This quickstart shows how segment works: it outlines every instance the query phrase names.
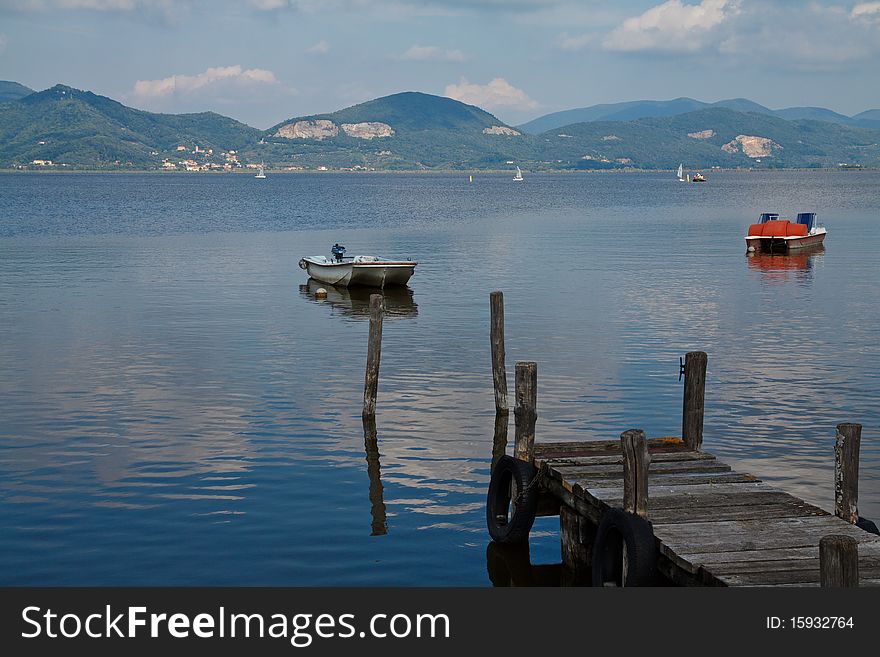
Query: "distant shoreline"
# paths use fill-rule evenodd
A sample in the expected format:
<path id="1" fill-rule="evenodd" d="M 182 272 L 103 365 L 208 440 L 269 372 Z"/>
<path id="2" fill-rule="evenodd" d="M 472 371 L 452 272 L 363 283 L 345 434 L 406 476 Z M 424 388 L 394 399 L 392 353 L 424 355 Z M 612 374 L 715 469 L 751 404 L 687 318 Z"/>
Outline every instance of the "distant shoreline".
<path id="1" fill-rule="evenodd" d="M 204 175 L 209 176 L 254 176 L 253 171 L 165 171 L 153 169 L 75 169 L 71 168 L 57 169 L 20 169 L 0 168 L 0 174 L 66 175 L 71 174 L 110 174 L 115 175 L 138 174 L 152 174 L 166 176 Z M 355 171 L 340 169 L 322 171 L 318 170 L 299 170 L 271 169 L 267 168 L 265 173 L 274 175 L 331 174 L 363 175 L 368 174 L 410 175 L 451 174 L 476 175 L 481 174 L 499 175 L 512 173 L 513 169 L 408 169 L 404 170 L 380 169 L 367 171 L 361 170 Z M 801 167 L 789 167 L 787 168 L 739 168 L 703 169 L 695 168 L 687 171 L 697 171 L 710 173 L 748 173 L 763 174 L 781 172 L 798 172 L 851 173 L 880 171 L 880 167 L 825 167 L 821 168 Z M 675 173 L 678 168 L 662 169 L 611 168 L 607 169 L 549 169 L 535 170 L 523 169 L 526 174 L 623 174 L 646 173 Z"/>

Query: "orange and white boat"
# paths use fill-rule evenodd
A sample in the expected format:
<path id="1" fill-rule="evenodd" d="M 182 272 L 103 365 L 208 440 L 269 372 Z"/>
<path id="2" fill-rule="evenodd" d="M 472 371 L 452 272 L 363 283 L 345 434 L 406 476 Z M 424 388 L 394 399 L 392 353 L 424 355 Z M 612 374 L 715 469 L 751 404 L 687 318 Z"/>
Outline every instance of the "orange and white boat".
<path id="1" fill-rule="evenodd" d="M 783 219 L 776 213 L 761 213 L 758 223 L 751 224 L 745 238 L 748 252 L 779 253 L 817 245 L 823 242 L 827 233 L 826 228 L 817 221 L 815 213 L 797 213 L 797 219 L 793 222 L 787 219 Z"/>

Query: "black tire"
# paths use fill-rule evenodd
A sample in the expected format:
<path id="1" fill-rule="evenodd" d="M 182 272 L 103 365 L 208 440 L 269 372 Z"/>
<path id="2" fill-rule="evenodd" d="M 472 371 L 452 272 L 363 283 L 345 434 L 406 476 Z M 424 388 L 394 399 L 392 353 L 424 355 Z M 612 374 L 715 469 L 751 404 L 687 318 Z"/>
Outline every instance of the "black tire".
<path id="1" fill-rule="evenodd" d="M 592 555 L 592 585 L 601 587 L 609 585 L 629 587 L 638 586 L 650 586 L 656 582 L 656 564 L 657 554 L 652 526 L 648 520 L 615 508 L 608 511 L 604 514 L 598 527 Z M 624 552 L 626 557 L 626 572 L 624 577 Z"/>
<path id="2" fill-rule="evenodd" d="M 498 460 L 493 471 L 488 491 L 486 513 L 488 531 L 493 541 L 504 544 L 515 544 L 527 541 L 536 516 L 537 500 L 537 487 L 525 490 L 536 474 L 535 468 L 530 463 L 505 455 Z M 514 501 L 520 494 L 525 491 L 517 504 L 512 504 L 512 491 Z"/>
<path id="3" fill-rule="evenodd" d="M 880 530 L 874 522 L 870 520 L 863 517 L 859 516 L 856 526 L 870 533 L 880 536 Z"/>

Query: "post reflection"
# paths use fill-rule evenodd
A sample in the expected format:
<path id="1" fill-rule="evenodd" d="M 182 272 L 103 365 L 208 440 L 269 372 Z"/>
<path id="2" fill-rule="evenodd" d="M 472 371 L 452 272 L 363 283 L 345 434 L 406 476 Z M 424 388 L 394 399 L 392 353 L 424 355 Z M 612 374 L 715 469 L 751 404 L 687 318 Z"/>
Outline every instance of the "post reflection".
<path id="1" fill-rule="evenodd" d="M 381 470 L 375 418 L 363 418 L 364 440 L 369 481 L 369 498 L 371 505 L 371 536 L 387 535 L 387 524 L 386 507 L 384 501 L 384 494 L 380 471 Z"/>
<path id="2" fill-rule="evenodd" d="M 747 252 L 747 265 L 750 271 L 756 271 L 764 282 L 781 284 L 791 281 L 808 282 L 812 280 L 813 270 L 825 252 L 825 247 L 822 243 L 813 247 L 805 248 L 795 252 L 786 254 L 778 253 Z"/>
<path id="3" fill-rule="evenodd" d="M 407 286 L 398 286 L 382 288 L 364 287 L 339 287 L 321 283 L 311 278 L 305 284 L 299 285 L 299 291 L 302 296 L 316 303 L 326 304 L 339 311 L 344 315 L 358 319 L 369 320 L 369 306 L 371 294 L 380 294 L 384 297 L 385 313 L 385 318 L 408 317 L 414 317 L 418 315 L 418 305 L 413 298 L 413 291 Z M 315 293 L 320 287 L 327 291 L 327 297 L 323 299 L 315 299 Z"/>

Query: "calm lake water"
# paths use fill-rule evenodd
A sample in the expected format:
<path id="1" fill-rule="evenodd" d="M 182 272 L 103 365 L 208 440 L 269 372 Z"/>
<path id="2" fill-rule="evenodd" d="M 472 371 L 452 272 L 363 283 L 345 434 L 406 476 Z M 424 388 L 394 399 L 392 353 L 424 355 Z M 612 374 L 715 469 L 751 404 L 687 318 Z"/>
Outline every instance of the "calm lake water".
<path id="1" fill-rule="evenodd" d="M 834 428 L 838 421 L 863 422 L 860 513 L 880 521 L 880 173 L 804 173 L 712 173 L 706 185 L 679 184 L 672 174 L 528 175 L 522 185 L 500 175 L 409 175 L 272 175 L 262 182 L 245 175 L 0 175 L 0 585 L 488 585 L 484 512 L 494 417 L 488 329 L 488 293 L 499 288 L 506 294 L 508 373 L 517 359 L 539 363 L 538 440 L 614 439 L 626 428 L 643 427 L 650 437 L 680 433 L 681 401 L 677 357 L 695 348 L 709 352 L 705 446 L 725 460 L 826 508 L 831 507 Z M 325 254 L 336 240 L 356 252 L 419 259 L 410 287 L 388 298 L 377 417 L 378 451 L 366 448 L 360 417 L 367 328 L 367 293 L 332 290 L 326 302 L 315 301 L 296 262 L 302 255 Z M 825 252 L 797 257 L 746 258 L 742 237 L 748 224 L 762 211 L 816 211 L 829 230 Z M 530 546 L 533 563 L 558 562 L 557 519 L 538 519 Z"/>

